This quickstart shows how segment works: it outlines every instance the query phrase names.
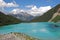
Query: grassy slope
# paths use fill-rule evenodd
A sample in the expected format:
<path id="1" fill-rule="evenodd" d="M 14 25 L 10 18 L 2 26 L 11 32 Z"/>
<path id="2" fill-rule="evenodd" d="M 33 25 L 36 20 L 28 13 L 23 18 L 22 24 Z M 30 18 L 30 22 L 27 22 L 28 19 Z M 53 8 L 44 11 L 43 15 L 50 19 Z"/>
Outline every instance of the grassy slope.
<path id="1" fill-rule="evenodd" d="M 4 13 L 0 12 L 0 26 L 4 26 L 5 25 L 18 23 L 21 21 L 11 16 L 3 14 Z"/>
<path id="2" fill-rule="evenodd" d="M 33 22 L 48 22 L 48 20 L 50 20 L 55 12 L 59 9 L 60 5 L 60 4 L 56 6 L 47 12 L 43 15 L 35 18 L 36 19 L 30 20 Z"/>

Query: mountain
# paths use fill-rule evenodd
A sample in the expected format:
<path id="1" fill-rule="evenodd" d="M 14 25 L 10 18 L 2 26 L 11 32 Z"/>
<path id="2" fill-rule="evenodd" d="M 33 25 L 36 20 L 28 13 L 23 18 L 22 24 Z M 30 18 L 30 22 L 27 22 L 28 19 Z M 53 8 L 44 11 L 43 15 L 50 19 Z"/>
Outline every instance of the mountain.
<path id="1" fill-rule="evenodd" d="M 6 34 L 0 35 L 0 40 L 39 40 L 41 39 L 34 38 L 24 34 L 20 33 L 8 33 L 10 34 Z"/>
<path id="2" fill-rule="evenodd" d="M 26 12 L 20 12 L 16 14 L 9 14 L 21 20 L 22 21 L 29 21 L 33 19 L 34 17 Z"/>
<path id="3" fill-rule="evenodd" d="M 59 4 L 45 13 L 44 13 L 44 15 L 36 17 L 33 20 L 31 20 L 32 22 L 51 22 L 51 21 L 56 22 L 56 21 L 60 21 L 60 4 Z M 58 11 L 59 10 L 59 12 Z M 59 16 L 58 15 L 59 15 Z M 54 16 L 55 16 L 55 17 Z M 54 17 L 54 18 L 53 17 Z M 53 18 L 53 19 L 52 18 Z M 52 19 L 52 20 L 51 20 Z"/>
<path id="4" fill-rule="evenodd" d="M 21 21 L 16 18 L 12 16 L 6 15 L 2 12 L 0 10 L 0 26 L 11 24 L 13 24 L 21 22 Z"/>
<path id="5" fill-rule="evenodd" d="M 35 17 L 31 15 L 24 11 L 16 10 L 14 12 L 14 10 L 9 14 L 7 15 L 11 15 L 21 20 L 22 21 L 29 21 L 33 19 Z"/>

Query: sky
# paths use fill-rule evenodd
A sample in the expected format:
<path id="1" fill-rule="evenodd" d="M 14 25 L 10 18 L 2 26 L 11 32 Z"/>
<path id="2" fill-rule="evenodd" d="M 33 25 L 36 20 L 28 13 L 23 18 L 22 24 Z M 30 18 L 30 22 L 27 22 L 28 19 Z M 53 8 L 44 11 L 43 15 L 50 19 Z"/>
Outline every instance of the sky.
<path id="1" fill-rule="evenodd" d="M 24 8 L 24 6 L 29 5 L 36 5 L 37 7 L 44 6 L 50 6 L 48 5 L 53 6 L 54 6 L 60 3 L 60 0 L 15 0 L 16 3 L 19 4 L 20 7 Z M 14 0 L 3 0 L 7 2 L 12 2 Z"/>
<path id="2" fill-rule="evenodd" d="M 6 11 L 10 12 L 11 11 L 19 9 L 17 10 L 21 9 L 22 10 L 33 10 L 35 12 L 37 9 L 38 11 L 42 9 L 43 11 L 43 8 L 45 12 L 46 8 L 48 10 L 52 8 L 58 4 L 60 4 L 60 0 L 0 0 L 0 10 L 1 8 L 4 9 Z"/>

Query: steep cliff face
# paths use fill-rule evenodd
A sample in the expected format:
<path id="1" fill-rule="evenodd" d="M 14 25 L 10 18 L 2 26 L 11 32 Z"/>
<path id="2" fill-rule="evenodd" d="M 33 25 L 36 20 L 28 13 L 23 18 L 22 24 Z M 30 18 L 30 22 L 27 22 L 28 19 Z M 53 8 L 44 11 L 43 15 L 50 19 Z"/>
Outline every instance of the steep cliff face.
<path id="1" fill-rule="evenodd" d="M 0 35 L 0 40 L 39 40 L 41 39 L 34 38 L 21 33 L 8 33 L 10 34 Z"/>
<path id="2" fill-rule="evenodd" d="M 12 16 L 6 15 L 2 12 L 0 12 L 0 26 L 8 25 L 9 24 L 13 24 L 21 22 L 21 21 L 16 18 Z"/>

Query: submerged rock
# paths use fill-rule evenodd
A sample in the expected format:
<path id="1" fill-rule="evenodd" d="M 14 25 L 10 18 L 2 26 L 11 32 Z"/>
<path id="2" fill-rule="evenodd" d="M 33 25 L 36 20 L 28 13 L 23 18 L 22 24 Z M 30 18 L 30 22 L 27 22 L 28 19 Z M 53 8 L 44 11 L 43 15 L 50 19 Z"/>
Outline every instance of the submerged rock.
<path id="1" fill-rule="evenodd" d="M 60 27 L 58 25 L 54 25 L 54 27 Z"/>

